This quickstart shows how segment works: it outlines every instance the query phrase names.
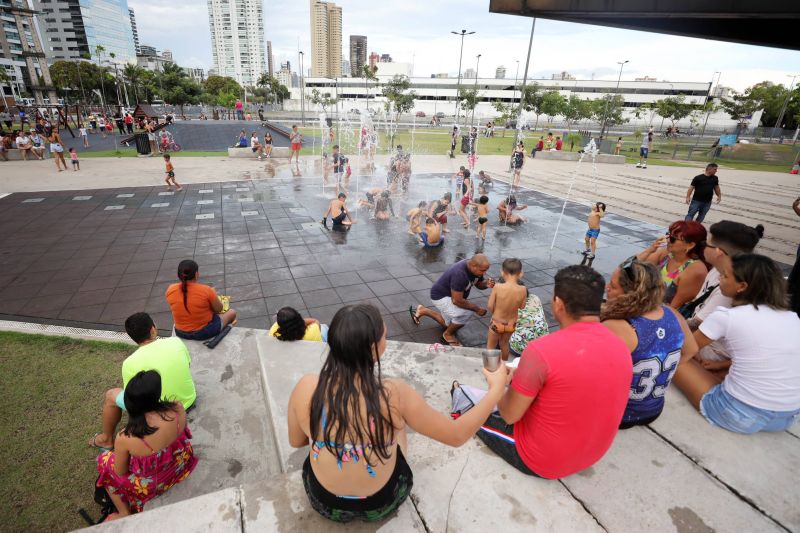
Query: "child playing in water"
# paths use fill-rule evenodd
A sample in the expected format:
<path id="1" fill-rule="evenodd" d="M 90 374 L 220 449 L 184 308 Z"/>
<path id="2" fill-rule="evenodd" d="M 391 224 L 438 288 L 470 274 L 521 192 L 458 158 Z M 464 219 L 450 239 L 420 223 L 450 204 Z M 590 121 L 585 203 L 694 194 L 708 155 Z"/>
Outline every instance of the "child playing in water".
<path id="1" fill-rule="evenodd" d="M 165 154 L 163 157 L 165 161 L 166 168 L 165 170 L 166 176 L 165 181 L 168 186 L 168 189 L 171 190 L 173 185 L 175 186 L 177 191 L 182 191 L 182 186 L 177 183 L 175 176 L 174 167 L 171 162 L 171 158 L 169 154 Z"/>
<path id="2" fill-rule="evenodd" d="M 489 200 L 488 196 L 482 194 L 477 203 L 470 204 L 475 207 L 477 216 L 477 221 L 476 238 L 483 239 L 485 240 L 486 236 L 486 228 L 488 220 L 489 208 L 488 204 Z"/>
<path id="3" fill-rule="evenodd" d="M 503 261 L 501 268 L 503 283 L 498 283 L 493 287 L 487 307 L 492 314 L 487 341 L 487 349 L 496 349 L 499 343 L 502 360 L 507 361 L 509 357 L 509 341 L 516 328 L 518 310 L 524 308 L 527 298 L 527 289 L 519 281 L 523 274 L 521 260 L 514 258 L 509 258 Z"/>
<path id="4" fill-rule="evenodd" d="M 80 170 L 80 168 L 78 156 L 76 151 L 75 148 L 70 148 L 69 150 L 71 162 L 73 167 L 73 170 L 76 171 Z"/>
<path id="5" fill-rule="evenodd" d="M 600 220 L 605 214 L 606 206 L 603 202 L 598 202 L 593 205 L 587 221 L 588 225 L 588 229 L 585 235 L 585 250 L 583 253 L 588 259 L 592 259 L 595 257 L 596 249 L 596 240 L 600 232 Z"/>
<path id="6" fill-rule="evenodd" d="M 460 200 L 462 194 L 462 190 L 464 178 L 464 174 L 466 170 L 465 166 L 461 166 L 458 173 L 455 175 L 456 187 L 456 200 Z"/>
<path id="7" fill-rule="evenodd" d="M 425 231 L 421 231 L 418 235 L 419 242 L 426 248 L 434 248 L 439 247 L 444 243 L 444 238 L 441 234 L 441 228 L 439 222 L 430 217 L 426 219 L 426 224 Z"/>
<path id="8" fill-rule="evenodd" d="M 408 233 L 414 235 L 415 235 L 421 232 L 421 224 L 423 217 L 426 217 L 426 210 L 427 204 L 425 201 L 421 201 L 416 208 L 409 210 L 407 214 L 407 219 L 409 222 L 409 226 Z"/>

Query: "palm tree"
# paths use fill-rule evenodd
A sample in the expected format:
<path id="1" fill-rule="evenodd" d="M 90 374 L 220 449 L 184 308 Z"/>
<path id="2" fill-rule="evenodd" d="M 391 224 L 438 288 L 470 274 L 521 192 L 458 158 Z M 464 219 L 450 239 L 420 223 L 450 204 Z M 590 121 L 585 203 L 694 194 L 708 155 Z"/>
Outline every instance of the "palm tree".
<path id="1" fill-rule="evenodd" d="M 131 86 L 133 90 L 136 104 L 138 104 L 138 90 L 137 90 L 140 79 L 142 78 L 143 68 L 133 64 L 126 64 L 122 72 L 123 77 Z"/>
<path id="2" fill-rule="evenodd" d="M 377 70 L 377 66 L 363 65 L 362 70 L 363 75 L 365 79 L 365 96 L 367 99 L 367 110 L 369 111 L 368 81 L 372 80 L 377 82 L 377 78 L 376 74 Z"/>
<path id="3" fill-rule="evenodd" d="M 101 45 L 97 45 L 95 49 L 96 54 L 98 59 L 98 67 L 102 70 L 101 58 L 106 49 Z M 105 73 L 101 72 L 100 78 L 101 84 L 101 106 L 105 112 L 104 89 L 104 85 L 103 78 L 105 77 Z"/>

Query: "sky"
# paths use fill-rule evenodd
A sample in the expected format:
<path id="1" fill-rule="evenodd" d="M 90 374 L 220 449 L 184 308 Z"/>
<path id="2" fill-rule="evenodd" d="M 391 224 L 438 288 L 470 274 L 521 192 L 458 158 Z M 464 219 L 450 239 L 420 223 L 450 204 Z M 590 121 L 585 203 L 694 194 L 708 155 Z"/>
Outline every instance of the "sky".
<path id="1" fill-rule="evenodd" d="M 529 69 L 529 78 L 550 78 L 551 74 L 566 71 L 580 79 L 616 79 L 619 73 L 617 62 L 628 60 L 621 75 L 623 80 L 649 76 L 668 81 L 710 82 L 715 71 L 721 72 L 719 84 L 740 90 L 764 80 L 789 85 L 791 75 L 800 74 L 800 52 L 538 19 L 536 25 Z M 479 77 L 494 77 L 496 66 L 505 65 L 508 78 L 514 78 L 519 64 L 519 79 L 523 77 L 531 25 L 531 18 L 489 13 L 487 0 L 406 0 L 402 2 L 377 2 L 373 0 L 338 1 L 343 10 L 343 58 L 349 58 L 349 35 L 367 35 L 369 51 L 390 54 L 394 61 L 413 63 L 413 76 L 428 77 L 433 73 L 447 72 L 456 77 L 458 70 L 460 38 L 449 32 L 464 29 L 477 32 L 465 38 L 462 71 L 475 66 L 480 53 Z M 178 65 L 208 68 L 212 66 L 207 3 L 203 0 L 128 0 L 129 6 L 135 9 L 141 44 L 154 45 L 158 50 L 171 49 Z M 305 0 L 264 1 L 265 40 L 272 41 L 276 71 L 281 61 L 290 60 L 297 71 L 298 49 L 310 53 L 309 2 Z"/>

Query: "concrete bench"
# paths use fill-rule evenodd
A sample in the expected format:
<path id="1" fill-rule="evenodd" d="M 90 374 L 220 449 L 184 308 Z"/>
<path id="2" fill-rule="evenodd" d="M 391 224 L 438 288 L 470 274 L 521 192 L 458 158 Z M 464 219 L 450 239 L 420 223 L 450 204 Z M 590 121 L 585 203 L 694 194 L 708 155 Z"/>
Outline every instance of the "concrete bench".
<path id="1" fill-rule="evenodd" d="M 16 161 L 22 161 L 22 152 L 16 148 L 6 149 L 6 154 L 9 160 Z M 35 154 L 31 151 L 29 151 L 27 156 L 29 161 L 39 161 Z M 45 148 L 42 156 L 46 159 L 50 158 L 49 149 Z M 67 158 L 68 160 L 68 153 Z"/>
<path id="2" fill-rule="evenodd" d="M 250 147 L 238 148 L 240 147 L 230 147 L 226 150 L 228 151 L 228 156 L 232 158 L 246 158 L 257 159 L 257 156 Z M 290 147 L 283 147 L 273 146 L 271 157 L 276 158 L 288 158 L 291 153 Z"/>
<path id="3" fill-rule="evenodd" d="M 578 161 L 580 157 L 580 154 L 576 152 L 569 152 L 561 150 L 563 151 L 541 151 L 537 152 L 535 158 L 538 159 L 568 161 Z M 621 155 L 614 155 L 601 153 L 596 156 L 596 162 L 600 163 L 619 164 L 625 164 L 625 157 Z M 590 160 L 590 156 L 585 156 L 584 161 Z"/>

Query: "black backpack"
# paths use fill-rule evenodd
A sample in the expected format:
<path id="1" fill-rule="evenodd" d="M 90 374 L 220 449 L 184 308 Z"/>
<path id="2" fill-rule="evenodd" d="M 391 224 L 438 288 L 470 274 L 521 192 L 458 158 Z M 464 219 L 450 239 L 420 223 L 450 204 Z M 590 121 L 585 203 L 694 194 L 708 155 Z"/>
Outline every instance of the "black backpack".
<path id="1" fill-rule="evenodd" d="M 705 292 L 695 299 L 682 305 L 677 311 L 687 320 L 692 318 L 695 312 L 695 310 L 709 298 L 711 294 L 719 285 L 712 285 L 707 288 Z"/>
<path id="2" fill-rule="evenodd" d="M 81 508 L 78 512 L 90 526 L 104 522 L 109 515 L 118 512 L 105 487 L 106 486 L 99 486 L 95 483 L 94 501 L 100 506 L 100 516 L 97 521 L 94 521 L 85 509 Z"/>

